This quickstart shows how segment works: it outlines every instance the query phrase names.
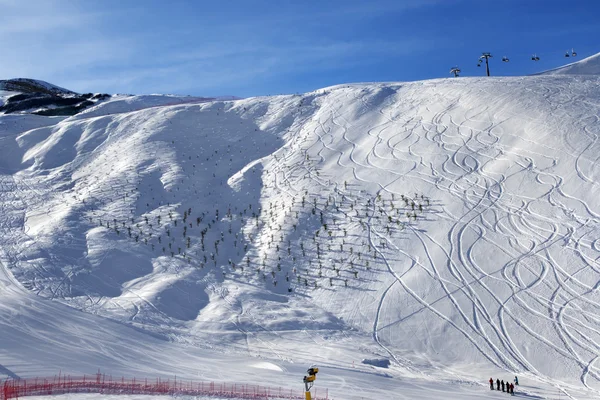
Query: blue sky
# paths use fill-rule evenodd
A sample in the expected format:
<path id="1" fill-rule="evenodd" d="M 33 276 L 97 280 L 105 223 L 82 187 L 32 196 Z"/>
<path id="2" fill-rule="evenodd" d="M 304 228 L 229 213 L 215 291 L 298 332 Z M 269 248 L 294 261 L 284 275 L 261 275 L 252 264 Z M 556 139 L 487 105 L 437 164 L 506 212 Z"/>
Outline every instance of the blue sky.
<path id="1" fill-rule="evenodd" d="M 484 75 L 485 69 L 476 67 L 480 52 L 489 51 L 495 56 L 491 62 L 491 75 L 522 75 L 559 66 L 572 59 L 564 59 L 565 50 L 575 47 L 579 59 L 600 52 L 600 1 L 594 0 L 306 0 L 187 1 L 177 0 L 101 0 L 0 0 L 0 79 L 19 77 L 37 78 L 80 92 L 137 93 L 172 93 L 210 96 L 225 95 L 249 96 L 303 92 L 339 83 L 377 81 L 404 81 L 448 77 L 450 68 L 457 64 L 466 76 Z M 539 63 L 529 60 L 534 52 L 540 57 Z M 511 58 L 509 64 L 499 61 L 505 55 Z"/>

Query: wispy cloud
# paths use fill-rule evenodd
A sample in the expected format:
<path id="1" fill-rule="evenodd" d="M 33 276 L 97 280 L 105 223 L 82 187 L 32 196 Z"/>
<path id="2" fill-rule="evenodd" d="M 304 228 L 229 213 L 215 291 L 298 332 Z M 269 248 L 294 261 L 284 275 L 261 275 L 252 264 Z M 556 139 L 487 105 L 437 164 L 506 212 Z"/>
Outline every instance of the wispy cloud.
<path id="1" fill-rule="evenodd" d="M 12 35 L 32 33 L 53 33 L 58 30 L 63 31 L 74 29 L 84 28 L 97 19 L 104 13 L 94 12 L 85 12 L 78 10 L 75 5 L 68 8 L 64 7 L 64 2 L 59 2 L 51 0 L 45 1 L 34 0 L 25 2 L 12 0 L 0 0 L 2 11 L 0 15 L 0 35 Z"/>
<path id="2" fill-rule="evenodd" d="M 243 88 L 258 81 L 267 82 L 272 79 L 288 75 L 292 80 L 295 75 L 310 72 L 315 74 L 335 70 L 371 64 L 379 57 L 392 54 L 395 56 L 412 53 L 417 49 L 433 45 L 423 40 L 415 39 L 407 39 L 402 41 L 377 41 L 371 42 L 361 41 L 349 42 L 345 41 L 316 44 L 275 46 L 263 45 L 253 46 L 245 44 L 214 44 L 190 50 L 163 53 L 160 58 L 150 65 L 139 63 L 132 68 L 112 76 L 98 70 L 96 84 L 101 83 L 120 88 L 120 91 L 134 92 L 136 88 L 145 87 L 144 92 L 163 92 L 187 94 L 205 94 L 210 95 L 221 94 L 220 89 L 230 91 L 232 87 Z M 203 92 L 190 93 L 190 89 Z M 77 85 L 84 83 L 80 81 Z"/>
<path id="3" fill-rule="evenodd" d="M 8 62 L 0 63 L 0 76 L 4 78 L 19 77 L 31 77 L 40 79 L 53 80 L 58 84 L 68 84 L 70 76 L 83 73 L 86 68 L 106 64 L 113 64 L 128 58 L 131 41 L 100 32 L 97 28 L 102 21 L 111 15 L 105 11 L 92 11 L 79 9 L 76 3 L 68 5 L 63 1 L 23 1 L 0 0 L 3 11 L 0 17 L 0 52 Z"/>
<path id="4" fill-rule="evenodd" d="M 43 33 L 55 29 L 76 28 L 84 26 L 79 20 L 75 20 L 69 17 L 62 15 L 57 15 L 50 18 L 40 15 L 33 15 L 23 19 L 14 18 L 3 21 L 0 25 L 0 35 L 16 35 L 26 33 Z M 5 16 L 3 19 L 7 19 Z"/>
<path id="5" fill-rule="evenodd" d="M 31 0 L 26 3 L 14 0 L 0 0 L 3 12 L 0 18 L 0 51 L 9 62 L 0 63 L 0 77 L 30 77 L 47 80 L 64 87 L 80 91 L 141 92 L 182 92 L 206 90 L 219 95 L 219 87 L 231 93 L 252 83 L 263 82 L 310 71 L 314 74 L 369 64 L 388 55 L 396 57 L 429 47 L 428 38 L 405 37 L 370 40 L 363 37 L 345 37 L 334 29 L 342 21 L 347 24 L 366 23 L 369 19 L 392 12 L 400 13 L 413 8 L 435 4 L 438 0 L 417 1 L 343 2 L 336 0 L 324 7 L 283 1 L 275 8 L 269 0 L 259 12 L 241 1 L 236 12 L 236 7 L 213 10 L 201 7 L 193 8 L 197 15 L 189 16 L 179 8 L 183 3 L 174 3 L 171 8 L 162 3 L 149 2 L 147 9 L 128 10 L 118 7 L 93 7 L 87 2 L 70 2 L 59 0 Z M 212 19 L 216 11 L 221 12 L 219 20 Z M 152 9 L 158 3 L 162 9 Z M 246 11 L 254 13 L 247 18 Z"/>

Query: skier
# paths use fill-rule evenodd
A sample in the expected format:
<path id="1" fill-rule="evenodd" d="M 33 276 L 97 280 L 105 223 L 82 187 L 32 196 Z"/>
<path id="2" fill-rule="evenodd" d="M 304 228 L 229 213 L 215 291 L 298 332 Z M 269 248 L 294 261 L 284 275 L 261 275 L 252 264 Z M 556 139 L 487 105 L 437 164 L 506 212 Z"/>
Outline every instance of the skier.
<path id="1" fill-rule="evenodd" d="M 517 376 L 515 376 L 514 381 L 515 385 L 517 385 L 518 387 L 519 384 Z"/>
<path id="2" fill-rule="evenodd" d="M 505 390 L 505 384 L 503 380 L 502 379 L 501 384 L 502 392 L 506 391 Z"/>
<path id="3" fill-rule="evenodd" d="M 500 388 L 500 380 L 498 379 L 496 381 L 497 389 L 499 392 Z"/>
<path id="4" fill-rule="evenodd" d="M 493 390 L 494 389 L 493 384 L 494 383 L 493 378 L 490 378 L 489 380 L 490 386 L 490 390 Z"/>
<path id="5" fill-rule="evenodd" d="M 514 386 L 512 382 L 510 385 L 510 391 L 511 395 L 514 395 Z"/>

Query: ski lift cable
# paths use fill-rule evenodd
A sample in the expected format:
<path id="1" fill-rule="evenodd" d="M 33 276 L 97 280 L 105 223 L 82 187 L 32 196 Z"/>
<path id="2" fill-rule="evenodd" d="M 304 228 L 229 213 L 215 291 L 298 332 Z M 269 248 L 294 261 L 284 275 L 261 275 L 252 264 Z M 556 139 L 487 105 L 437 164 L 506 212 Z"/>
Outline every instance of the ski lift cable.
<path id="1" fill-rule="evenodd" d="M 575 48 L 570 48 L 572 49 L 568 50 L 563 53 L 565 58 L 572 57 L 577 57 L 577 52 L 573 49 Z M 520 58 L 525 56 L 526 53 L 522 52 L 518 53 L 515 53 L 511 52 L 511 58 L 516 59 L 520 59 Z M 551 50 L 544 50 L 544 57 L 554 57 L 555 51 Z M 537 58 L 536 62 L 537 61 L 541 60 L 542 57 L 537 55 L 537 52 L 533 53 L 529 53 L 530 58 L 535 57 Z"/>
<path id="2" fill-rule="evenodd" d="M 555 57 L 559 50 L 557 49 L 554 50 L 550 49 L 544 49 L 541 57 L 537 55 L 537 51 L 536 53 L 520 51 L 522 52 L 516 52 L 510 51 L 511 57 L 505 56 L 509 60 L 518 60 L 527 57 L 531 58 L 533 56 L 537 57 L 541 61 L 542 56 L 548 59 Z M 569 57 L 577 57 L 577 52 L 572 48 L 565 53 L 563 49 L 563 55 L 569 52 Z M 482 61 L 486 59 L 482 56 L 478 57 Z"/>
<path id="3" fill-rule="evenodd" d="M 481 67 L 484 60 L 491 58 L 494 58 L 490 52 L 483 52 L 478 59 L 477 67 Z M 564 56 L 567 57 L 577 57 L 577 52 L 572 47 L 570 52 L 567 50 Z M 525 52 L 521 52 L 517 53 L 511 52 L 511 58 L 515 58 L 519 59 L 527 54 Z M 541 57 L 536 54 L 538 53 L 528 53 L 532 61 L 540 61 Z M 507 56 L 503 56 L 501 60 L 504 62 L 510 62 L 510 58 Z M 555 53 L 552 51 L 544 51 L 544 53 L 551 57 L 551 54 Z M 452 74 L 452 68 L 450 72 Z"/>

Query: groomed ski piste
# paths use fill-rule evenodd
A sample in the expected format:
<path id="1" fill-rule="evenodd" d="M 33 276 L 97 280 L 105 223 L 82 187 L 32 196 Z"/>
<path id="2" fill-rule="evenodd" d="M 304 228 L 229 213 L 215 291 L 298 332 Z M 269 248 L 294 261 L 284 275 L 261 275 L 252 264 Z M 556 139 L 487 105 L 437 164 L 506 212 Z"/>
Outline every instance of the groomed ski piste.
<path id="1" fill-rule="evenodd" d="M 333 399 L 483 399 L 507 395 L 489 389 L 488 378 L 521 381 L 514 393 L 526 398 L 593 399 L 600 395 L 599 353 L 600 349 L 600 189 L 600 142 L 600 75 L 575 75 L 442 79 L 414 82 L 349 84 L 330 87 L 303 94 L 220 101 L 168 96 L 116 96 L 72 117 L 0 115 L 0 380 L 104 372 L 117 376 L 265 385 L 303 391 L 302 378 L 311 364 L 320 368 L 315 387 Z M 105 399 L 113 396 L 73 394 L 51 398 Z M 594 67 L 600 59 L 597 55 L 586 64 Z M 118 398 L 145 399 L 141 394 Z"/>

